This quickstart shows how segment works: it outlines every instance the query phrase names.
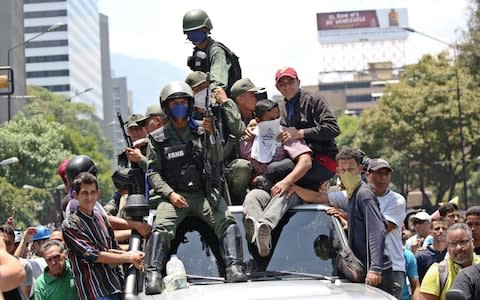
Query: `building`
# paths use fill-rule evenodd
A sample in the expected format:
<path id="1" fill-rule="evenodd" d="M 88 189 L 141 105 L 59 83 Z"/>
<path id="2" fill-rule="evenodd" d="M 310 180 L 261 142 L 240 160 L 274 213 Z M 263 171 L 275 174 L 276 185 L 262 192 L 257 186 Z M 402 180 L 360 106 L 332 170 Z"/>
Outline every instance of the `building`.
<path id="1" fill-rule="evenodd" d="M 2 1 L 0 12 L 0 66 L 6 66 L 10 65 L 14 71 L 14 84 L 15 92 L 10 98 L 11 109 L 10 114 L 12 116 L 25 105 L 26 86 L 25 79 L 25 60 L 23 44 L 24 38 L 23 13 L 23 1 L 6 0 L 8 1 Z M 8 96 L 0 96 L 0 124 L 8 120 Z"/>
<path id="2" fill-rule="evenodd" d="M 115 142 L 114 138 L 113 127 L 108 125 L 112 123 L 115 119 L 115 115 L 113 105 L 113 97 L 111 67 L 110 58 L 109 35 L 109 25 L 108 16 L 100 14 L 100 38 L 101 60 L 102 81 L 103 99 L 103 124 L 102 128 L 104 134 L 111 143 L 113 145 Z"/>
<path id="3" fill-rule="evenodd" d="M 68 100 L 87 103 L 94 106 L 98 117 L 103 120 L 103 96 L 101 58 L 100 25 L 98 7 L 98 0 L 24 0 L 24 10 L 25 40 L 41 32 L 45 31 L 54 24 L 60 23 L 65 24 L 58 29 L 43 35 L 25 45 L 26 73 L 27 84 L 43 86 L 51 91 L 64 94 Z"/>
<path id="4" fill-rule="evenodd" d="M 377 63 L 369 63 L 369 69 L 365 72 L 359 72 L 355 73 L 352 80 L 328 82 L 320 82 L 318 88 L 320 92 L 328 101 L 332 111 L 355 115 L 359 115 L 363 110 L 376 105 L 378 99 L 382 96 L 386 86 L 390 84 L 395 84 L 399 82 L 398 77 L 390 62 L 379 62 Z M 312 89 L 315 87 L 306 87 Z"/>
<path id="5" fill-rule="evenodd" d="M 112 111 L 115 115 L 115 119 L 108 125 L 113 128 L 111 141 L 113 146 L 114 154 L 118 154 L 122 152 L 126 146 L 126 145 L 119 123 L 116 116 L 117 111 L 121 114 L 125 122 L 127 118 L 132 112 L 131 107 L 131 96 L 127 88 L 127 81 L 126 77 L 118 77 L 116 78 L 112 78 L 112 89 L 113 93 L 112 102 Z M 116 166 L 116 160 L 114 160 L 114 165 L 114 169 Z"/>

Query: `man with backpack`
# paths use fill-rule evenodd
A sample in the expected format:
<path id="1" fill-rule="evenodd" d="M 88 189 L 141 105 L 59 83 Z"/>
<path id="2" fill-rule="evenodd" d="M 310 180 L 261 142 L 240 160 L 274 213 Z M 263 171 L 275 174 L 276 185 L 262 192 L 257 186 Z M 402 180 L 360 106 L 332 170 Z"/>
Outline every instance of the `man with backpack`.
<path id="1" fill-rule="evenodd" d="M 226 91 L 228 96 L 230 96 L 230 88 L 237 80 L 241 78 L 241 68 L 237 56 L 230 49 L 220 42 L 213 40 L 210 36 L 210 32 L 213 28 L 212 22 L 206 12 L 200 9 L 194 9 L 187 12 L 183 18 L 183 32 L 187 35 L 187 39 L 191 41 L 194 47 L 192 56 L 188 57 L 187 64 L 192 71 L 196 71 L 209 72 L 211 77 L 209 88 L 212 90 L 217 87 L 221 87 Z"/>
<path id="2" fill-rule="evenodd" d="M 445 294 L 452 286 L 459 271 L 473 264 L 480 264 L 480 256 L 475 255 L 473 251 L 474 247 L 473 245 L 472 232 L 469 226 L 464 223 L 455 223 L 448 228 L 447 233 L 447 242 L 448 258 L 439 263 L 432 264 L 425 275 L 421 284 L 420 291 L 423 299 L 430 300 L 446 300 Z"/>

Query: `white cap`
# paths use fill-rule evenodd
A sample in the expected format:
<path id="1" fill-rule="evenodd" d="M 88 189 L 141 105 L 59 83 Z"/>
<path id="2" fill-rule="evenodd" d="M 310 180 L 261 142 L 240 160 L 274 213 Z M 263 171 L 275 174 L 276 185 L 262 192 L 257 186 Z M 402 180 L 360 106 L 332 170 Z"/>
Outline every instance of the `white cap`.
<path id="1" fill-rule="evenodd" d="M 414 218 L 421 221 L 429 221 L 430 223 L 431 219 L 431 216 L 427 213 L 423 211 L 419 211 L 421 212 L 416 213 L 413 218 Z"/>

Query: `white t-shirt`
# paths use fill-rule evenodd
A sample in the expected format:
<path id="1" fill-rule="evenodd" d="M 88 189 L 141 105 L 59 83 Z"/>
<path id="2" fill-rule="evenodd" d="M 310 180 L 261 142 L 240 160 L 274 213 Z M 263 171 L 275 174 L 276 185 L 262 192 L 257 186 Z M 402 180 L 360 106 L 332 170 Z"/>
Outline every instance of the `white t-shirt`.
<path id="1" fill-rule="evenodd" d="M 405 248 L 413 252 L 412 249 L 412 243 L 416 240 L 421 238 L 417 235 L 419 234 L 416 234 L 412 236 L 405 242 Z M 428 235 L 424 240 L 422 246 L 420 247 L 424 248 L 428 246 L 433 244 L 433 237 L 432 235 Z"/>
<path id="2" fill-rule="evenodd" d="M 380 206 L 380 210 L 386 220 L 396 225 L 396 228 L 386 234 L 385 245 L 390 255 L 392 262 L 392 267 L 393 271 L 400 271 L 405 272 L 405 261 L 403 253 L 402 232 L 402 227 L 406 214 L 405 207 L 406 209 L 406 202 L 403 196 L 390 190 L 382 196 L 377 197 Z"/>

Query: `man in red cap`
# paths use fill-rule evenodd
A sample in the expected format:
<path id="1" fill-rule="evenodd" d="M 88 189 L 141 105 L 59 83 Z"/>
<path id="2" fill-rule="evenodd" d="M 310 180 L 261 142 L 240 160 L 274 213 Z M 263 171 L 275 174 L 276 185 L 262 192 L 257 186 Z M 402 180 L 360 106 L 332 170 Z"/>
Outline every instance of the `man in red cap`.
<path id="1" fill-rule="evenodd" d="M 335 157 L 338 151 L 335 139 L 340 133 L 336 118 L 329 108 L 326 99 L 317 93 L 313 94 L 306 90 L 300 88 L 300 81 L 294 68 L 290 67 L 283 67 L 277 71 L 275 77 L 276 83 L 276 87 L 283 96 L 285 100 L 280 102 L 281 116 L 281 124 L 287 129 L 278 137 L 284 143 L 297 139 L 302 139 L 308 144 L 313 151 L 313 155 L 312 168 L 305 177 L 315 178 L 318 184 L 333 177 L 336 171 L 336 164 Z M 319 185 L 311 188 L 318 189 Z"/>

